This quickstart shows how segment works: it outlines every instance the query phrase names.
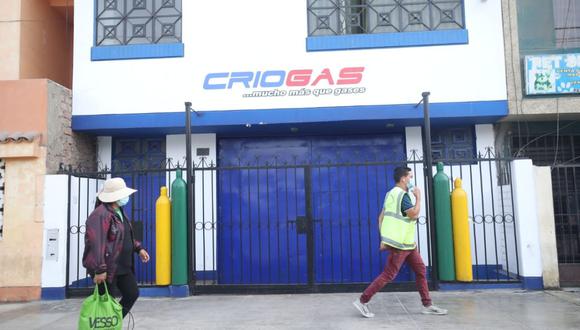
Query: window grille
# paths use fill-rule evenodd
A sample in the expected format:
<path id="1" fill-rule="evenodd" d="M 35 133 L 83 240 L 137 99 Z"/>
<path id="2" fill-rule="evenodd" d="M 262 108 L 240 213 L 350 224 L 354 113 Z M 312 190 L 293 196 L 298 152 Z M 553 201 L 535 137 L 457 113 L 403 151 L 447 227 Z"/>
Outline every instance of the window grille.
<path id="1" fill-rule="evenodd" d="M 432 156 L 434 160 L 461 160 L 472 159 L 476 157 L 473 127 L 464 127 L 460 128 L 454 128 L 436 129 L 432 131 L 431 143 L 432 145 Z"/>
<path id="2" fill-rule="evenodd" d="M 429 31 L 451 29 L 465 29 L 463 0 L 416 0 L 412 1 L 390 0 L 308 0 L 308 36 L 341 35 Z"/>
<path id="3" fill-rule="evenodd" d="M 182 33 L 182 0 L 97 0 L 96 33 L 95 46 L 144 44 L 181 43 Z"/>

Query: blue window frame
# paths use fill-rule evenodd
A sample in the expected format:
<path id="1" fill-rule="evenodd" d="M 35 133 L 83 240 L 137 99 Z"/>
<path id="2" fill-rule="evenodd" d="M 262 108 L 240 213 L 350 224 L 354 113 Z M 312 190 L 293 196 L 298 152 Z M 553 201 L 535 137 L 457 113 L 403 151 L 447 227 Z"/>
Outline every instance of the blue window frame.
<path id="1" fill-rule="evenodd" d="M 307 50 L 312 51 L 396 47 L 462 44 L 468 43 L 468 35 L 465 25 L 464 0 L 417 0 L 406 2 L 395 0 L 308 0 L 308 27 Z"/>
<path id="2" fill-rule="evenodd" d="M 102 60 L 129 59 L 175 57 L 184 57 L 184 46 L 182 42 L 182 0 L 95 0 L 95 27 L 94 46 L 91 50 L 91 59 L 95 61 Z"/>

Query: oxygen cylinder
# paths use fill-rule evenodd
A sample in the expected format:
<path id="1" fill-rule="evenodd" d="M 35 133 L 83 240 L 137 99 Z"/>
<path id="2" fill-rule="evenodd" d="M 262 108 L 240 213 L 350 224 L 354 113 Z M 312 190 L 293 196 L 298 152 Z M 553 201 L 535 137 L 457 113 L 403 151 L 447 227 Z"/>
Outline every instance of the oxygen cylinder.
<path id="1" fill-rule="evenodd" d="M 176 178 L 173 182 L 171 187 L 172 189 L 172 238 L 172 273 L 171 283 L 174 285 L 183 285 L 187 284 L 187 266 L 188 262 L 187 258 L 188 254 L 187 247 L 187 207 L 186 200 L 187 192 L 186 183 L 182 176 L 182 170 L 178 169 L 176 172 Z"/>
<path id="2" fill-rule="evenodd" d="M 458 281 L 469 282 L 473 281 L 471 250 L 468 216 L 468 205 L 467 194 L 462 188 L 462 183 L 461 179 L 457 178 L 454 183 L 455 188 L 452 193 L 453 234 L 454 240 L 456 276 Z"/>
<path id="3" fill-rule="evenodd" d="M 169 285 L 171 282 L 171 218 L 171 204 L 167 194 L 167 187 L 162 186 L 160 190 L 160 195 L 156 202 L 156 226 L 155 230 L 156 236 L 156 285 Z"/>
<path id="4" fill-rule="evenodd" d="M 435 219 L 437 246 L 437 260 L 439 279 L 443 281 L 455 281 L 454 249 L 453 236 L 451 213 L 450 184 L 449 177 L 443 172 L 444 166 L 440 161 L 437 165 L 437 172 L 434 178 L 434 195 Z"/>

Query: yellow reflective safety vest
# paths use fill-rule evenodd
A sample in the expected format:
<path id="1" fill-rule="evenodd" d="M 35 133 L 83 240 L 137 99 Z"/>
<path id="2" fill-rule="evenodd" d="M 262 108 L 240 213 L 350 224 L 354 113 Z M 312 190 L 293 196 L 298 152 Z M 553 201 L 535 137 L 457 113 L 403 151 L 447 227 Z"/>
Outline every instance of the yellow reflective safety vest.
<path id="1" fill-rule="evenodd" d="M 401 208 L 403 196 L 408 193 L 396 185 L 395 187 L 388 192 L 385 198 L 383 209 L 384 212 L 382 224 L 380 229 L 381 239 L 383 243 L 400 250 L 412 250 L 416 248 L 415 236 L 416 234 L 416 221 L 402 214 Z"/>

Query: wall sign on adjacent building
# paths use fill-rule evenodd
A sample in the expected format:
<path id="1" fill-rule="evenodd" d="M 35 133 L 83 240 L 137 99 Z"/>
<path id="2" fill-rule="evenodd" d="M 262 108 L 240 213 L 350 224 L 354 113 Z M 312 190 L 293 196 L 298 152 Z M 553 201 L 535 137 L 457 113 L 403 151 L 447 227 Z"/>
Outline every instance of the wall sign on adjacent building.
<path id="1" fill-rule="evenodd" d="M 525 56 L 526 94 L 531 95 L 562 94 L 571 94 L 580 93 L 580 54 L 559 54 L 543 55 Z"/>

